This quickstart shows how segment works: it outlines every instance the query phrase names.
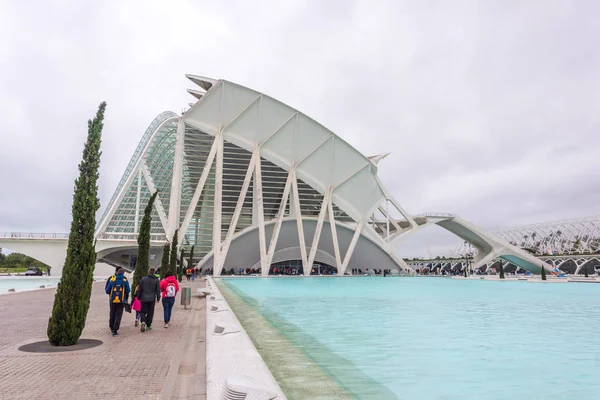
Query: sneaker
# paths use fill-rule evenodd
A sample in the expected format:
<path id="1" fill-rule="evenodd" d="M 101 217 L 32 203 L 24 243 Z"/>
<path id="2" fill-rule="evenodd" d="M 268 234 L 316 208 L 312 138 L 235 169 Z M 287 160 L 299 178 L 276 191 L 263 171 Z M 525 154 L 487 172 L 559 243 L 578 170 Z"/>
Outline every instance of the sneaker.
<path id="1" fill-rule="evenodd" d="M 146 330 L 148 331 L 152 330 L 152 327 L 150 326 L 146 326 Z"/>
<path id="2" fill-rule="evenodd" d="M 112 334 L 113 337 L 118 336 L 118 333 L 115 331 L 113 331 Z"/>
<path id="3" fill-rule="evenodd" d="M 168 328 L 169 327 L 169 323 L 165 323 L 164 328 Z"/>
<path id="4" fill-rule="evenodd" d="M 139 320 L 135 320 L 134 326 L 137 327 L 138 327 L 139 323 Z"/>
<path id="5" fill-rule="evenodd" d="M 146 330 L 146 325 L 143 321 L 141 324 L 141 329 L 140 327 L 141 332 L 145 332 Z"/>

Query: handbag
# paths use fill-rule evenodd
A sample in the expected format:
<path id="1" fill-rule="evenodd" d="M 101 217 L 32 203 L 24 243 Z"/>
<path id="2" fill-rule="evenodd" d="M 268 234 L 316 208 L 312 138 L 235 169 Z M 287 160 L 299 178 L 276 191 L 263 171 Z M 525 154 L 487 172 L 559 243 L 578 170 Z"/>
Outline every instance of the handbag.
<path id="1" fill-rule="evenodd" d="M 141 311 L 141 303 L 137 297 L 134 297 L 133 301 L 131 305 L 131 309 L 138 312 Z"/>
<path id="2" fill-rule="evenodd" d="M 124 305 L 124 311 L 130 313 L 132 312 L 132 308 L 131 304 L 127 303 L 122 304 Z"/>

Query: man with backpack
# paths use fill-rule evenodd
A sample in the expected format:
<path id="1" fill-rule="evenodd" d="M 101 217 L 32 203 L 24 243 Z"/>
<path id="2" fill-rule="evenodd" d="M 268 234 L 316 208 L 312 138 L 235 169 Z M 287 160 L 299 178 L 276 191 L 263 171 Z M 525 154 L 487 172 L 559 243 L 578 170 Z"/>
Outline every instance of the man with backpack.
<path id="1" fill-rule="evenodd" d="M 162 301 L 164 313 L 164 327 L 168 329 L 172 311 L 175 301 L 175 297 L 179 289 L 178 281 L 175 277 L 171 272 L 167 272 L 164 279 L 160 283 L 160 288 L 162 295 Z"/>
<path id="2" fill-rule="evenodd" d="M 130 287 L 129 283 L 124 275 L 124 269 L 120 268 L 115 275 L 109 278 L 109 281 L 105 287 L 105 291 L 109 296 L 110 311 L 109 324 L 113 336 L 117 336 L 121 321 L 125 304 L 127 303 L 130 292 Z"/>
<path id="3" fill-rule="evenodd" d="M 140 280 L 137 296 L 141 303 L 141 332 L 152 330 L 152 324 L 155 306 L 159 302 L 161 297 L 159 285 L 159 280 L 155 275 L 155 268 L 150 268 L 147 275 Z"/>

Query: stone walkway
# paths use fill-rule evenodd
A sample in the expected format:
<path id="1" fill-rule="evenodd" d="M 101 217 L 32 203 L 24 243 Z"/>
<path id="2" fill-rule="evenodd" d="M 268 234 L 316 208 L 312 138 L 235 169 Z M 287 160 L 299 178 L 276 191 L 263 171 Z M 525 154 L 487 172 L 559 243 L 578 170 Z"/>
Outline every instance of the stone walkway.
<path id="1" fill-rule="evenodd" d="M 21 352 L 17 350 L 21 345 L 46 339 L 46 329 L 54 298 L 55 288 L 0 296 L 0 307 L 2 320 L 0 324 L 0 399 L 88 399 L 92 398 L 137 399 L 206 398 L 205 367 L 205 299 L 195 296 L 196 288 L 204 286 L 204 282 L 198 281 L 188 283 L 184 281 L 183 286 L 192 286 L 192 307 L 185 311 L 178 294 L 169 329 L 163 327 L 163 305 L 156 306 L 153 330 L 142 334 L 134 325 L 135 314 L 124 313 L 118 337 L 112 337 L 108 327 L 109 310 L 107 296 L 104 292 L 104 283 L 94 283 L 90 308 L 82 338 L 102 340 L 103 344 L 92 349 L 70 352 L 39 354 Z"/>

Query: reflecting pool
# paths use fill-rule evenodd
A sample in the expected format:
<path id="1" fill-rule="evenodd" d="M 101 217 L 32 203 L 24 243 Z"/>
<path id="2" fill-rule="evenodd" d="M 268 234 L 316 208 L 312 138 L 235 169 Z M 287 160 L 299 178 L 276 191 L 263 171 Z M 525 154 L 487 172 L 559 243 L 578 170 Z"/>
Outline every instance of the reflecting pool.
<path id="1" fill-rule="evenodd" d="M 540 283 L 521 281 L 484 281 L 426 277 L 405 278 L 383 277 L 317 278 L 232 278 L 218 280 L 220 286 L 235 294 L 260 315 L 295 347 L 349 394 L 361 398 L 392 397 L 409 399 L 599 399 L 600 352 L 596 349 L 596 335 L 600 330 L 600 284 Z M 271 370 L 280 368 L 277 357 L 265 358 Z M 239 317 L 237 306 L 230 304 Z M 284 375 L 273 373 L 278 380 Z M 260 353 L 269 350 L 263 346 Z"/>

